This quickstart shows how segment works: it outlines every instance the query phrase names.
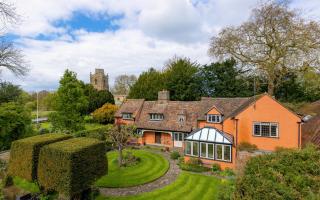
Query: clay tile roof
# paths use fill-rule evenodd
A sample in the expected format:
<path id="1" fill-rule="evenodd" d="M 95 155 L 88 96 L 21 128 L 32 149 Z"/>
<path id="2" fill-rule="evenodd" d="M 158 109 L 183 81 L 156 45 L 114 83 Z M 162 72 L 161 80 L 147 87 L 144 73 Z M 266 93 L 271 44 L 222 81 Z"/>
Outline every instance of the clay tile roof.
<path id="1" fill-rule="evenodd" d="M 302 125 L 302 142 L 303 146 L 307 145 L 308 143 L 312 143 L 318 146 L 320 146 L 320 114 L 316 115 L 318 116 L 315 116 Z"/>
<path id="2" fill-rule="evenodd" d="M 137 113 L 139 113 L 144 101 L 144 99 L 129 99 L 122 103 L 122 104 L 115 114 L 115 117 L 121 117 L 122 115 L 122 113 L 132 113 L 134 118 L 139 114 Z"/>
<path id="3" fill-rule="evenodd" d="M 159 101 L 145 101 L 142 99 L 129 99 L 124 102 L 114 116 L 118 117 L 122 117 L 122 113 L 133 113 L 133 117 L 135 118 L 135 123 L 138 128 L 148 129 L 153 130 L 174 131 L 181 132 L 190 132 L 197 129 L 197 120 L 206 120 L 206 114 L 212 107 L 216 107 L 224 116 L 224 119 L 234 116 L 240 112 L 252 103 L 252 102 L 259 97 L 256 96 L 255 98 L 251 97 L 241 98 L 213 98 L 207 97 L 201 98 L 201 101 L 165 101 L 167 102 Z M 150 115 L 152 113 L 164 114 L 164 119 L 160 121 L 150 121 Z M 183 121 L 179 120 L 182 114 L 185 120 Z"/>

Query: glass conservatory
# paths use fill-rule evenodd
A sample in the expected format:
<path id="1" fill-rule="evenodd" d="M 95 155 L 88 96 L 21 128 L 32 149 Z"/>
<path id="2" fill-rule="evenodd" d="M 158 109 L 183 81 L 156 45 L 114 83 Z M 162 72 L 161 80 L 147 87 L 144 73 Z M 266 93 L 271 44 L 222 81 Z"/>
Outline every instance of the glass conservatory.
<path id="1" fill-rule="evenodd" d="M 232 152 L 233 136 L 229 134 L 223 132 L 215 128 L 211 127 L 204 127 L 192 133 L 187 137 L 185 139 L 185 154 L 188 156 L 198 157 L 204 159 L 208 159 L 227 162 L 232 162 Z"/>

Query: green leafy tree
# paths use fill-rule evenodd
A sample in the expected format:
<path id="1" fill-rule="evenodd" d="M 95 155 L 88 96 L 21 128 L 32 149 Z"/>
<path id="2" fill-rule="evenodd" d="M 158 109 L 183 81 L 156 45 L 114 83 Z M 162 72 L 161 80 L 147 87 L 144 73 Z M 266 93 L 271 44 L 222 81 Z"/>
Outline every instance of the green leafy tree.
<path id="1" fill-rule="evenodd" d="M 114 115 L 116 112 L 118 108 L 117 106 L 109 103 L 105 103 L 101 108 L 99 108 L 92 113 L 93 120 L 97 121 L 99 123 L 105 124 L 109 123 L 113 123 L 114 121 Z"/>
<path id="2" fill-rule="evenodd" d="M 164 77 L 162 73 L 152 68 L 151 67 L 148 71 L 144 72 L 140 75 L 138 79 L 132 86 L 130 90 L 128 98 L 142 99 L 151 100 L 156 100 L 158 97 L 158 91 L 163 90 L 165 87 L 164 83 L 165 81 Z"/>
<path id="3" fill-rule="evenodd" d="M 1 82 L 0 85 L 0 103 L 13 102 L 17 102 L 22 94 L 23 92 L 21 88 L 20 87 L 9 82 Z"/>
<path id="4" fill-rule="evenodd" d="M 89 114 L 101 107 L 105 104 L 107 103 L 114 104 L 114 98 L 111 92 L 104 90 L 99 91 L 94 88 L 91 84 L 85 84 L 83 85 L 84 89 L 84 91 L 85 97 L 86 95 L 89 100 L 89 103 L 87 109 L 86 109 L 84 114 Z"/>
<path id="5" fill-rule="evenodd" d="M 195 62 L 191 62 L 189 58 L 179 58 L 175 57 L 169 61 L 165 67 L 164 73 L 165 83 L 165 88 L 170 91 L 170 96 L 171 100 L 189 101 L 201 99 L 200 98 L 202 94 L 201 89 L 201 78 L 199 75 L 199 64 Z"/>
<path id="6" fill-rule="evenodd" d="M 254 80 L 254 77 L 247 74 L 247 71 L 243 71 L 237 68 L 236 63 L 234 59 L 228 59 L 227 61 L 221 62 L 212 63 L 208 65 L 204 65 L 201 69 L 201 75 L 202 85 L 204 92 L 206 96 L 217 97 L 239 97 L 252 96 L 254 93 L 254 86 L 255 88 L 257 93 L 261 90 L 258 83 L 259 79 Z M 256 86 L 253 85 L 253 81 L 256 81 Z"/>
<path id="7" fill-rule="evenodd" d="M 32 132 L 31 123 L 31 113 L 28 111 L 20 104 L 12 102 L 8 102 L 10 103 L 4 103 L 0 104 L 0 151 L 5 150 L 10 148 L 12 140 L 13 141 L 33 134 Z"/>
<path id="8" fill-rule="evenodd" d="M 54 102 L 56 112 L 50 114 L 50 119 L 55 130 L 61 130 L 70 132 L 79 130 L 84 129 L 83 117 L 81 114 L 82 111 L 87 109 L 88 105 L 88 100 L 84 93 L 84 90 L 81 83 L 77 78 L 75 73 L 71 71 L 66 70 L 63 76 L 60 81 L 60 85 L 57 91 L 55 99 L 55 104 Z"/>

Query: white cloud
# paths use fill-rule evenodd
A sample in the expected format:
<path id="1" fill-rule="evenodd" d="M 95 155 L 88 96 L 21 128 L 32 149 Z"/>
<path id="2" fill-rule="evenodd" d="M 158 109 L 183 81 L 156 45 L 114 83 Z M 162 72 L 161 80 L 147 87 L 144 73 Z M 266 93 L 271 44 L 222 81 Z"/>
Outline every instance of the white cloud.
<path id="1" fill-rule="evenodd" d="M 28 90 L 43 89 L 55 89 L 64 70 L 68 68 L 78 73 L 80 79 L 88 81 L 90 71 L 94 71 L 94 67 L 102 67 L 110 74 L 111 84 L 116 76 L 124 73 L 137 75 L 150 67 L 162 68 L 165 61 L 176 55 L 189 57 L 202 63 L 207 63 L 210 59 L 207 55 L 209 38 L 218 32 L 223 26 L 237 25 L 246 20 L 250 14 L 250 10 L 261 0 L 192 0 L 98 0 L 16 0 L 12 0 L 17 7 L 17 11 L 24 17 L 23 22 L 12 31 L 22 37 L 18 42 L 30 63 L 31 69 L 29 76 L 21 80 L 14 77 L 9 73 L 5 72 L 1 78 L 10 80 Z M 62 27 L 55 27 L 53 23 L 57 20 L 63 20 L 70 19 L 75 11 L 80 11 L 94 15 L 98 13 L 106 13 L 110 15 L 123 15 L 124 17 L 113 22 L 119 25 L 120 29 L 116 31 L 108 31 L 101 33 L 88 32 L 83 29 L 73 31 L 74 38 Z M 308 15 L 319 17 L 320 6 L 318 0 L 303 1 L 295 0 L 291 3 L 293 8 L 303 8 Z M 59 37 L 51 41 L 40 41 L 33 37 L 39 34 L 47 35 L 59 33 Z"/>

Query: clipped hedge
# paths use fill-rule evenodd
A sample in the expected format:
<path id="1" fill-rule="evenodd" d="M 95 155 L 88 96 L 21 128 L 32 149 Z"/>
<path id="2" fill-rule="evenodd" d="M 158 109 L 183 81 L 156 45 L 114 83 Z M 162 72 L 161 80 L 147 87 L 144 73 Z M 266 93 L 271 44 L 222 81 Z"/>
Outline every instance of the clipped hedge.
<path id="1" fill-rule="evenodd" d="M 38 171 L 38 182 L 45 190 L 50 191 L 54 190 L 67 197 L 71 197 L 89 188 L 96 179 L 106 174 L 107 170 L 107 162 L 104 143 L 95 139 L 89 138 L 81 138 L 81 137 L 51 144 L 44 147 L 40 151 Z"/>
<path id="2" fill-rule="evenodd" d="M 45 146 L 45 145 L 64 140 L 71 138 L 70 135 L 63 134 L 59 134 L 55 133 L 56 134 L 48 134 L 40 135 L 19 140 L 13 142 L 11 146 L 10 158 L 8 172 L 9 176 L 16 176 L 20 177 L 29 181 L 35 181 L 37 178 L 37 172 L 38 158 L 41 147 Z"/>
<path id="3" fill-rule="evenodd" d="M 236 199 L 271 199 L 275 200 L 279 199 L 319 199 L 320 183 L 320 151 L 311 146 L 301 150 L 284 150 L 270 154 L 257 156 L 250 159 L 247 163 L 243 175 L 239 177 L 236 183 L 236 188 L 235 195 Z"/>

